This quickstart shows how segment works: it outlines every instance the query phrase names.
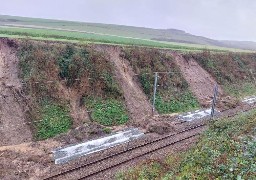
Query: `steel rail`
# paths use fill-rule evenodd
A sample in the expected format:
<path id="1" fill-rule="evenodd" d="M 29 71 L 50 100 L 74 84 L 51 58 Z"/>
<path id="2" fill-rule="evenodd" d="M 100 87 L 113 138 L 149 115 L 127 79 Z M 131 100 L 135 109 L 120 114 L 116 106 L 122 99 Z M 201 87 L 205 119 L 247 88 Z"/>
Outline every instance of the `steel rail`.
<path id="1" fill-rule="evenodd" d="M 125 153 L 133 150 L 138 149 L 157 142 L 162 141 L 174 136 L 182 134 L 189 131 L 197 129 L 206 125 L 206 123 L 204 123 L 199 125 L 193 126 L 188 128 L 173 134 L 169 134 L 169 135 L 158 138 L 152 141 L 151 141 L 128 148 L 125 150 L 120 151 L 110 155 L 96 160 L 91 162 L 87 163 L 81 165 L 67 170 L 56 174 L 46 178 L 43 180 L 48 180 L 62 176 L 66 174 L 71 173 L 78 170 L 88 166 L 90 166 L 103 161 L 114 157 Z M 176 143 L 179 142 L 186 140 L 187 138 L 183 139 L 176 141 L 178 142 L 173 142 L 168 145 L 166 145 L 166 147 Z M 97 171 L 99 172 L 95 172 L 86 176 L 87 177 L 94 175 L 101 172 L 102 171 Z M 145 154 L 148 154 L 151 152 L 153 152 L 163 148 L 165 147 L 161 147 L 155 150 L 153 150 Z M 109 167 L 103 171 L 110 169 L 113 167 Z M 135 158 L 130 158 L 132 159 L 126 160 L 127 162 Z M 141 156 L 146 155 L 144 154 L 143 154 L 139 156 Z M 193 136 L 189 137 L 188 138 L 195 136 L 194 134 Z M 197 133 L 196 135 L 198 135 Z"/>

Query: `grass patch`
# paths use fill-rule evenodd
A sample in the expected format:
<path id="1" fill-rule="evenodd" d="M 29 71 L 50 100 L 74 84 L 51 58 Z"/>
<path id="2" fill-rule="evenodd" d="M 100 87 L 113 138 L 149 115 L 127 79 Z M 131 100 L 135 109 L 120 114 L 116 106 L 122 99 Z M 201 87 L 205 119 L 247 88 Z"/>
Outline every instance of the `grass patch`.
<path id="1" fill-rule="evenodd" d="M 192 149 L 184 153 L 174 154 L 167 157 L 165 161 L 160 163 L 156 162 L 147 163 L 125 172 L 121 172 L 118 174 L 116 179 L 123 180 L 130 179 L 128 180 L 147 179 L 214 179 L 255 179 L 256 169 L 256 143 L 255 139 L 256 135 L 256 110 L 251 111 L 231 118 L 222 119 L 211 123 L 209 129 L 202 135 L 198 144 Z M 159 167 L 154 171 L 150 170 L 155 167 Z M 148 171 L 148 175 L 144 173 Z"/>
<path id="2" fill-rule="evenodd" d="M 59 134 L 67 132 L 71 127 L 72 123 L 71 119 L 69 116 L 69 112 L 63 107 L 55 104 L 51 104 L 47 103 L 42 106 L 41 113 L 41 117 L 40 122 L 36 124 L 37 133 L 36 136 L 39 140 L 41 140 L 53 137 Z"/>
<path id="3" fill-rule="evenodd" d="M 156 105 L 155 103 L 156 108 L 160 114 L 164 114 L 178 112 L 185 112 L 189 110 L 195 109 L 199 107 L 199 104 L 196 98 L 189 92 L 182 94 L 177 98 L 179 99 L 175 99 L 163 100 L 164 99 L 160 96 L 157 96 L 156 99 Z"/>
<path id="4" fill-rule="evenodd" d="M 93 98 L 87 98 L 89 99 L 85 99 L 85 102 L 87 109 L 91 110 L 92 112 L 91 116 L 92 120 L 97 122 L 103 125 L 107 126 L 111 126 L 125 124 L 129 119 L 124 106 L 120 101 L 112 99 L 103 99 L 97 98 L 91 99 Z"/>
<path id="5" fill-rule="evenodd" d="M 252 95 L 256 95 L 256 84 L 254 83 L 248 83 L 250 82 L 246 83 L 246 82 L 242 84 L 229 84 L 224 86 L 224 88 L 225 92 L 226 92 L 232 96 L 240 98 L 244 98 L 244 97 Z"/>

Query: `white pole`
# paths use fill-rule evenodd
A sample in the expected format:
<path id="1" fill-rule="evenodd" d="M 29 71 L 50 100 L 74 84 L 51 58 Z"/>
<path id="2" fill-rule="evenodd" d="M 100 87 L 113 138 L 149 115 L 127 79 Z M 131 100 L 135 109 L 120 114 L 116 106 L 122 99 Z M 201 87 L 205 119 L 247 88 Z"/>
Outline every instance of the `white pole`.
<path id="1" fill-rule="evenodd" d="M 155 72 L 155 76 L 154 87 L 153 102 L 152 115 L 154 115 L 155 109 L 155 102 L 156 96 L 157 86 L 158 76 L 158 72 Z"/>

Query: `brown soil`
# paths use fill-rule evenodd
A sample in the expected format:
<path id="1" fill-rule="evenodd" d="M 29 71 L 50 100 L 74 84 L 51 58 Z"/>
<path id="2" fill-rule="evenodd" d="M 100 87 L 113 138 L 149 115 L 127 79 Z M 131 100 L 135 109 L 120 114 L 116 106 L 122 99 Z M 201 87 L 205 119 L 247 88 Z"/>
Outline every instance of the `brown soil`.
<path id="1" fill-rule="evenodd" d="M 18 77 L 18 60 L 15 54 L 15 47 L 9 47 L 14 44 L 11 40 L 3 39 L 0 42 L 0 146 L 7 145 L 11 145 L 18 144 L 31 141 L 32 137 L 31 132 L 29 127 L 26 123 L 25 116 L 25 110 L 26 104 L 24 104 L 24 98 L 22 95 L 22 86 L 20 81 Z"/>
<path id="2" fill-rule="evenodd" d="M 8 146 L 0 147 L 0 179 L 6 180 L 13 179 L 40 179 L 37 177 L 43 177 L 49 170 L 49 164 L 53 164 L 51 150 L 60 146 L 60 143 L 50 140 L 48 140 L 43 142 L 29 143 L 22 144 L 14 146 Z"/>
<path id="3" fill-rule="evenodd" d="M 150 115 L 152 114 L 151 106 L 146 96 L 136 81 L 134 80 L 135 74 L 129 64 L 127 60 L 120 58 L 121 48 L 113 46 L 98 46 L 97 49 L 104 52 L 107 56 L 108 55 L 110 60 L 113 64 L 115 68 L 115 75 L 123 91 L 126 105 L 130 114 L 131 119 L 135 122 L 135 121 L 139 121 L 145 118 Z"/>
<path id="4" fill-rule="evenodd" d="M 213 97 L 213 89 L 215 84 L 217 84 L 217 83 L 211 75 L 206 71 L 193 59 L 186 60 L 186 59 L 182 57 L 182 55 L 175 52 L 170 54 L 174 57 L 175 57 L 176 62 L 179 67 L 181 71 L 183 76 L 188 83 L 192 92 L 197 98 L 199 100 L 200 104 L 204 106 L 208 106 L 211 102 L 211 98 Z M 219 86 L 219 94 L 222 95 L 223 93 L 222 89 Z"/>
<path id="5" fill-rule="evenodd" d="M 80 103 L 80 99 L 82 96 L 82 92 L 79 91 L 79 89 L 72 88 L 68 88 L 63 85 L 64 84 L 58 83 L 58 88 L 57 86 L 58 91 L 57 93 L 61 98 L 61 96 L 69 102 L 70 110 L 70 116 L 72 117 L 73 123 L 73 127 L 78 127 L 82 125 L 87 122 L 88 124 L 90 121 L 90 119 L 87 111 L 85 106 L 81 106 Z"/>

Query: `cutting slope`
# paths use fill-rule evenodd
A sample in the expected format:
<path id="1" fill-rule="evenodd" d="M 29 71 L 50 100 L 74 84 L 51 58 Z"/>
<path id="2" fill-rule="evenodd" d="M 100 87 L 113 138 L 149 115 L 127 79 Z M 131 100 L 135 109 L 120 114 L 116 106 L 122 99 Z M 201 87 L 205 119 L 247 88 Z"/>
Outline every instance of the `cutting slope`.
<path id="1" fill-rule="evenodd" d="M 180 69 L 184 78 L 185 78 L 189 85 L 191 90 L 193 93 L 197 98 L 201 104 L 201 105 L 206 106 L 210 104 L 211 98 L 213 95 L 213 89 L 215 84 L 217 84 L 217 83 L 211 75 L 206 71 L 192 58 L 188 60 L 187 60 L 181 56 L 183 55 L 173 52 L 175 53 L 171 53 L 175 58 L 176 62 Z M 222 93 L 222 89 L 219 88 L 219 91 L 221 95 Z"/>
<path id="2" fill-rule="evenodd" d="M 28 125 L 26 125 L 25 115 L 24 110 L 25 112 L 24 99 L 21 92 L 22 88 L 21 83 L 18 78 L 18 67 L 17 69 L 18 60 L 15 54 L 14 47 L 9 47 L 12 46 L 12 41 L 4 39 L 0 41 L 0 146 L 6 145 L 10 145 L 19 144 L 25 142 L 31 141 L 32 136 Z"/>
<path id="3" fill-rule="evenodd" d="M 147 116 L 151 114 L 151 106 L 146 96 L 138 84 L 134 80 L 135 74 L 129 64 L 126 60 L 120 57 L 121 52 L 121 48 L 112 46 L 102 46 L 97 48 L 105 52 L 105 54 L 109 56 L 109 60 L 114 64 L 115 70 L 115 74 L 121 87 L 122 87 L 124 94 L 126 105 L 130 114 L 130 115 L 133 120 L 140 120 Z"/>

